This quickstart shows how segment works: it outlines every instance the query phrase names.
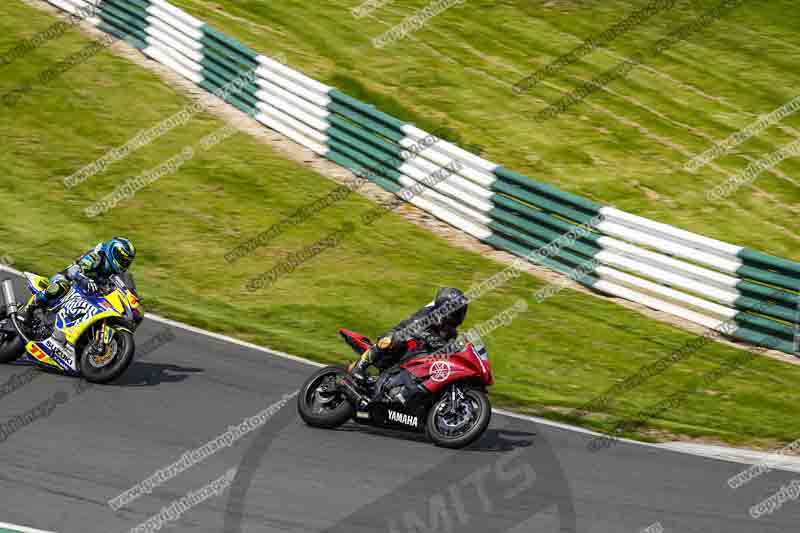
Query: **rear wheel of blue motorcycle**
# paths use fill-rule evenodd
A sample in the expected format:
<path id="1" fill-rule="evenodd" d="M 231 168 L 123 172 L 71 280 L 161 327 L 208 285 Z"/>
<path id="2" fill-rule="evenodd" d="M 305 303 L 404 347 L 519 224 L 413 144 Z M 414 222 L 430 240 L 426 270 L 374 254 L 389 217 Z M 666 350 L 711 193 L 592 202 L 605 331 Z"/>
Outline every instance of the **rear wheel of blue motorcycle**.
<path id="1" fill-rule="evenodd" d="M 104 384 L 113 381 L 121 376 L 127 369 L 133 361 L 135 349 L 133 334 L 127 331 L 117 330 L 112 340 L 111 349 L 113 353 L 108 361 L 103 361 L 93 355 L 91 346 L 88 342 L 81 347 L 78 364 L 82 375 L 86 380 L 92 383 Z"/>
<path id="2" fill-rule="evenodd" d="M 462 392 L 464 397 L 455 411 L 450 410 L 449 401 L 449 394 L 443 395 L 429 411 L 426 424 L 426 434 L 433 443 L 441 447 L 457 449 L 467 446 L 479 438 L 488 427 L 491 417 L 491 405 L 485 392 L 477 389 L 466 389 Z"/>
<path id="3" fill-rule="evenodd" d="M 25 344 L 22 338 L 18 335 L 0 333 L 0 364 L 10 363 L 16 360 L 24 354 L 25 348 Z"/>
<path id="4" fill-rule="evenodd" d="M 298 396 L 298 413 L 307 424 L 313 427 L 330 429 L 342 425 L 354 416 L 354 409 L 350 403 L 336 387 L 336 378 L 347 371 L 342 367 L 330 366 L 321 369 L 312 375 L 303 385 Z"/>

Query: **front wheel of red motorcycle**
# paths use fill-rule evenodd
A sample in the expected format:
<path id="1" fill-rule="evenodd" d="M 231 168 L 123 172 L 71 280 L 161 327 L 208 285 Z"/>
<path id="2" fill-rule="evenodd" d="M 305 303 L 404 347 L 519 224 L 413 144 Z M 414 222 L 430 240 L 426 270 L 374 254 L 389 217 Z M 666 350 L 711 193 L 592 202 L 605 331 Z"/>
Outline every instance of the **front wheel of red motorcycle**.
<path id="1" fill-rule="evenodd" d="M 343 424 L 355 415 L 353 407 L 339 391 L 336 385 L 336 378 L 347 371 L 342 367 L 330 366 L 321 369 L 311 376 L 303 385 L 298 396 L 298 412 L 303 420 L 309 425 L 313 427 L 332 429 Z"/>
<path id="2" fill-rule="evenodd" d="M 465 447 L 477 440 L 487 428 L 491 419 L 491 405 L 485 392 L 478 389 L 458 389 L 454 403 L 453 395 L 449 393 L 444 394 L 429 411 L 426 424 L 426 432 L 431 441 L 438 446 L 455 449 Z"/>

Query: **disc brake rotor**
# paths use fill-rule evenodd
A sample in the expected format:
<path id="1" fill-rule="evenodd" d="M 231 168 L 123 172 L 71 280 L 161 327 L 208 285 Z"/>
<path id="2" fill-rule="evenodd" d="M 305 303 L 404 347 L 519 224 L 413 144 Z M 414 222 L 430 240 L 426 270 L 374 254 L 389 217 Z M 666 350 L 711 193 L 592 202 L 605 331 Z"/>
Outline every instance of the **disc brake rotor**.
<path id="1" fill-rule="evenodd" d="M 335 395 L 334 392 L 321 387 L 316 390 L 315 395 L 315 402 L 322 404 L 326 404 L 329 403 L 335 399 Z"/>
<path id="2" fill-rule="evenodd" d="M 113 358 L 116 353 L 117 345 L 116 340 L 112 339 L 111 343 L 105 346 L 105 350 L 99 354 L 92 354 L 90 358 L 90 363 L 96 368 L 100 368 L 107 365 Z"/>
<path id="3" fill-rule="evenodd" d="M 323 408 L 327 408 L 331 409 L 336 407 L 336 405 L 330 405 L 336 398 L 337 394 L 335 385 L 331 377 L 326 377 L 316 389 L 313 396 L 313 404 L 315 412 L 322 412 Z"/>
<path id="4" fill-rule="evenodd" d="M 473 420 L 473 412 L 472 407 L 469 402 L 461 402 L 446 413 L 441 413 L 444 403 L 437 414 L 438 424 L 441 430 L 447 433 L 451 433 L 456 432 L 462 429 Z"/>

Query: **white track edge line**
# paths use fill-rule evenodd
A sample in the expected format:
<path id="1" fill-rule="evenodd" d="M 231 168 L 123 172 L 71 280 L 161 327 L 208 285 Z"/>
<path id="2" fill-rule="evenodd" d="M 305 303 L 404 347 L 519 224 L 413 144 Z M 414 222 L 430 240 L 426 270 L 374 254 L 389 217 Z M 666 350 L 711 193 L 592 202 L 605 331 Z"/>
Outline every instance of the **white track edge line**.
<path id="1" fill-rule="evenodd" d="M 15 532 L 24 533 L 54 533 L 52 532 L 46 531 L 27 527 L 10 524 L 8 523 L 0 522 L 0 528 L 7 529 Z"/>

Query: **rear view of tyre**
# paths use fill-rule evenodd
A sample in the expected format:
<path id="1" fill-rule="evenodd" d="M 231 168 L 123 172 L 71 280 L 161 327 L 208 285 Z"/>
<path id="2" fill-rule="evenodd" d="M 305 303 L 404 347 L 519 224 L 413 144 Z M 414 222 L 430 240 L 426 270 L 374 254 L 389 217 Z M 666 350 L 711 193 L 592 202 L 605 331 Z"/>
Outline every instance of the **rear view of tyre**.
<path id="1" fill-rule="evenodd" d="M 450 394 L 444 394 L 434 405 L 429 412 L 426 424 L 426 432 L 431 441 L 438 446 L 457 449 L 467 446 L 479 438 L 484 432 L 488 426 L 491 418 L 491 406 L 485 392 L 475 389 L 465 389 L 453 406 Z"/>
<path id="2" fill-rule="evenodd" d="M 0 364 L 10 363 L 16 360 L 24 354 L 25 348 L 25 344 L 23 340 L 19 335 L 0 333 Z"/>
<path id="3" fill-rule="evenodd" d="M 78 367 L 81 373 L 86 380 L 93 383 L 103 384 L 108 383 L 120 377 L 128 368 L 133 360 L 135 347 L 133 334 L 127 331 L 117 330 L 107 348 L 101 353 L 97 353 L 94 349 L 92 343 L 84 344 L 79 352 Z"/>
<path id="4" fill-rule="evenodd" d="M 330 366 L 321 369 L 312 375 L 303 385 L 298 396 L 298 413 L 307 424 L 313 427 L 330 429 L 342 425 L 354 416 L 354 410 L 352 406 L 342 393 L 337 389 L 336 382 L 337 377 L 345 373 L 345 369 L 335 366 Z"/>

